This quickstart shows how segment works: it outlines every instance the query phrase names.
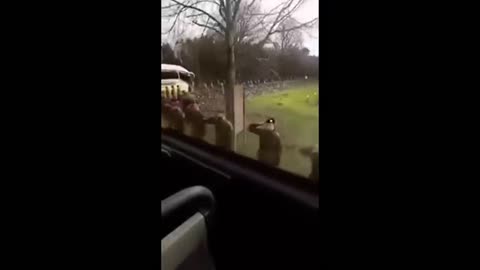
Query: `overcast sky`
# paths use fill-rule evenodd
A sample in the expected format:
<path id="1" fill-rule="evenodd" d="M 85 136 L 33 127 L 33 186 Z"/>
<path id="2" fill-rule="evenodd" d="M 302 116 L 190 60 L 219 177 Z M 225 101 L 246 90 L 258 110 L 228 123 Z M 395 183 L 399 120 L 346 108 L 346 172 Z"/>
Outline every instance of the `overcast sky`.
<path id="1" fill-rule="evenodd" d="M 319 16 L 318 4 L 318 0 L 307 0 L 301 8 L 292 16 L 300 22 L 305 22 L 310 20 Z M 304 42 L 304 46 L 309 49 L 311 55 L 318 55 L 318 50 L 319 46 L 318 41 L 318 28 L 316 28 L 303 34 Z M 284 0 L 261 0 L 262 5 L 262 9 L 267 10 L 271 9 L 277 5 Z M 198 27 L 194 26 L 186 29 L 186 30 L 183 34 L 184 37 L 191 37 L 195 36 L 200 35 L 201 31 Z M 168 30 L 169 21 L 163 18 L 162 19 L 162 32 Z M 166 35 L 162 35 L 162 41 L 169 39 Z M 173 36 L 170 36 L 170 43 L 172 40 Z"/>
<path id="2" fill-rule="evenodd" d="M 303 5 L 293 16 L 296 19 L 300 22 L 306 22 L 315 18 L 318 18 L 319 14 L 319 0 L 307 0 Z M 304 46 L 310 50 L 311 55 L 318 55 L 318 50 L 319 46 L 318 41 L 318 28 L 310 30 L 308 34 L 303 34 L 304 42 Z M 262 0 L 262 7 L 266 10 L 270 10 L 284 0 Z"/>

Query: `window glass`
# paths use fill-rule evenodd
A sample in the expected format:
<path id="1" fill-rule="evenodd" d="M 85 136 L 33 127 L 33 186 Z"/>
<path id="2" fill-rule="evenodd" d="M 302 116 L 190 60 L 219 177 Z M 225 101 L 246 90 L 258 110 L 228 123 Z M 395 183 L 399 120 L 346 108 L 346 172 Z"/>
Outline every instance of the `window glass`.
<path id="1" fill-rule="evenodd" d="M 180 74 L 180 79 L 186 82 L 190 83 L 191 81 L 191 79 L 189 75 L 184 73 L 180 73 L 179 76 Z"/>
<path id="2" fill-rule="evenodd" d="M 162 71 L 161 76 L 162 80 L 167 79 L 178 79 L 179 77 L 178 73 L 173 71 Z"/>
<path id="3" fill-rule="evenodd" d="M 242 1 L 228 0 L 196 1 L 179 0 L 175 1 L 162 1 L 162 64 L 174 65 L 193 73 L 195 77 L 191 79 L 184 73 L 180 73 L 181 82 L 171 90 L 180 92 L 162 95 L 162 126 L 259 161 L 272 166 L 318 181 L 318 146 L 319 135 L 318 120 L 319 116 L 318 55 L 318 1 L 310 0 L 283 1 L 265 0 L 246 0 Z M 162 80 L 170 77 L 162 72 Z"/>

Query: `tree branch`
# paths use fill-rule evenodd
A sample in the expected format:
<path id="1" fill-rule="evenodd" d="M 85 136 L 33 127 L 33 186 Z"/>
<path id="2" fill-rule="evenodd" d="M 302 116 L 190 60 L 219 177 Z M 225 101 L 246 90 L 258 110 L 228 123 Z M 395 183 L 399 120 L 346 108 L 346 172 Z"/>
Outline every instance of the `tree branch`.
<path id="1" fill-rule="evenodd" d="M 169 34 L 174 28 L 179 17 L 183 11 L 182 8 L 176 15 L 174 21 L 171 26 L 169 30 L 161 34 Z"/>
<path id="2" fill-rule="evenodd" d="M 282 15 L 292 4 L 294 0 L 290 0 L 282 3 L 284 5 L 278 13 L 277 17 L 276 17 L 268 31 L 266 35 L 259 43 L 260 44 L 264 44 L 267 42 L 269 38 L 272 34 L 277 25 L 281 22 Z M 286 13 L 289 14 L 289 13 L 290 12 Z"/>
<path id="3" fill-rule="evenodd" d="M 282 7 L 268 29 L 267 33 L 263 39 L 257 44 L 263 45 L 269 40 L 270 36 L 276 33 L 279 33 L 287 31 L 291 31 L 305 27 L 307 27 L 312 23 L 316 22 L 317 18 L 314 19 L 305 23 L 302 23 L 296 26 L 291 28 L 281 29 L 277 29 L 277 26 L 281 24 L 288 19 L 291 18 L 292 14 L 300 8 L 304 4 L 305 0 L 300 0 L 296 1 L 292 0 L 289 0 L 282 3 Z"/>
<path id="4" fill-rule="evenodd" d="M 256 0 L 252 0 L 250 4 L 247 6 L 247 10 L 251 10 L 249 9 L 255 4 Z"/>
<path id="5" fill-rule="evenodd" d="M 215 22 L 216 22 L 222 31 L 225 31 L 225 26 L 220 23 L 216 18 L 209 13 L 204 10 L 199 8 L 192 5 L 190 5 L 174 0 L 170 0 L 173 2 L 187 9 L 190 9 L 195 10 L 201 13 L 202 13 L 211 19 Z"/>
<path id="6" fill-rule="evenodd" d="M 241 1 L 239 0 L 237 0 L 235 3 L 232 16 L 232 21 L 235 22 L 238 14 L 239 12 L 239 8 Z"/>
<path id="7" fill-rule="evenodd" d="M 225 22 L 226 22 L 225 9 L 225 4 L 223 0 L 220 0 L 220 2 L 218 10 L 221 17 L 224 21 Z"/>
<path id="8" fill-rule="evenodd" d="M 196 14 L 191 14 L 186 16 L 186 18 L 191 18 L 200 16 L 204 16 L 203 15 L 202 13 L 198 13 Z"/>
<path id="9" fill-rule="evenodd" d="M 278 29 L 272 32 L 272 34 L 277 33 L 288 32 L 302 28 L 303 28 L 311 26 L 310 24 L 312 24 L 316 22 L 318 18 L 315 18 L 309 21 L 298 25 L 290 28 L 283 28 L 278 30 Z"/>
<path id="10" fill-rule="evenodd" d="M 222 36 L 224 36 L 224 33 L 221 32 L 213 26 L 211 25 L 204 24 L 196 22 L 197 21 L 192 21 L 192 23 L 198 26 L 206 28 L 214 31 Z"/>

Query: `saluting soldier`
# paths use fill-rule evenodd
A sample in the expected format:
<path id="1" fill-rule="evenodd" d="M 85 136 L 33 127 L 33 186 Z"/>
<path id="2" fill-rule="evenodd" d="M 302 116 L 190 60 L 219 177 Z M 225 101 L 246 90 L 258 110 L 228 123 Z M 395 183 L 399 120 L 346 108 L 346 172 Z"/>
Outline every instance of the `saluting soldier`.
<path id="1" fill-rule="evenodd" d="M 300 153 L 304 156 L 309 158 L 311 162 L 311 172 L 308 178 L 316 182 L 320 181 L 319 180 L 319 156 L 318 145 L 315 146 L 311 147 L 305 147 L 300 149 Z"/>
<path id="2" fill-rule="evenodd" d="M 219 114 L 215 117 L 212 117 L 205 120 L 205 124 L 214 124 L 215 128 L 215 142 L 217 146 L 222 148 L 226 150 L 233 151 L 233 126 L 226 118 L 224 114 Z"/>
<path id="3" fill-rule="evenodd" d="M 269 118 L 266 122 L 262 123 L 250 124 L 248 130 L 253 133 L 259 136 L 259 148 L 257 152 L 257 156 L 258 160 L 267 164 L 274 166 L 278 166 L 280 163 L 282 148 L 280 136 L 276 129 L 275 124 L 275 118 Z"/>
<path id="4" fill-rule="evenodd" d="M 206 125 L 203 114 L 201 113 L 200 108 L 198 104 L 195 100 L 193 96 L 189 94 L 184 94 L 182 97 L 182 106 L 184 109 L 185 117 L 185 121 L 186 131 L 188 128 L 188 135 L 199 139 L 203 139 L 206 133 Z"/>

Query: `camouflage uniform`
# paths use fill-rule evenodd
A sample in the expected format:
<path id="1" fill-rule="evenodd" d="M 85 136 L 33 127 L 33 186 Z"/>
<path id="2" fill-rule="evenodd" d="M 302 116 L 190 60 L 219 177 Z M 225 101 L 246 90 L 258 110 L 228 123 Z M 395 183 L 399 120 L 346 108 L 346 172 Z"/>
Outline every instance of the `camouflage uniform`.
<path id="1" fill-rule="evenodd" d="M 206 133 L 206 124 L 204 120 L 204 117 L 200 110 L 199 106 L 195 103 L 191 103 L 185 107 L 185 124 L 189 126 L 191 130 L 189 135 L 195 138 L 202 139 L 203 139 Z"/>
<path id="2" fill-rule="evenodd" d="M 271 117 L 266 123 L 258 124 L 250 124 L 248 130 L 253 133 L 259 136 L 259 148 L 257 152 L 257 157 L 259 161 L 263 162 L 272 166 L 278 166 L 280 163 L 281 155 L 282 151 L 282 147 L 279 133 L 275 130 L 274 125 L 275 121 Z"/>
<path id="3" fill-rule="evenodd" d="M 205 121 L 206 124 L 214 124 L 215 126 L 215 139 L 216 143 L 215 143 L 217 146 L 226 150 L 232 151 L 234 149 L 233 146 L 233 126 L 223 115 L 219 115 L 216 117 L 212 117 L 206 120 Z"/>
<path id="4" fill-rule="evenodd" d="M 182 95 L 180 99 L 181 106 L 184 108 L 188 107 L 189 105 L 194 104 L 196 103 L 195 98 L 192 94 L 188 93 L 182 93 Z"/>
<path id="5" fill-rule="evenodd" d="M 170 108 L 169 104 L 167 104 L 162 98 L 161 105 L 161 127 L 164 128 L 168 128 L 170 123 L 169 122 L 169 112 L 171 108 Z"/>
<path id="6" fill-rule="evenodd" d="M 183 134 L 184 132 L 184 126 L 185 116 L 183 112 L 179 101 L 173 100 L 170 105 L 168 116 L 169 127 Z"/>

